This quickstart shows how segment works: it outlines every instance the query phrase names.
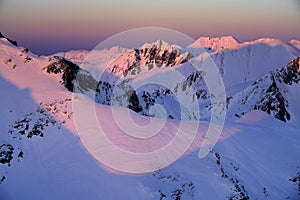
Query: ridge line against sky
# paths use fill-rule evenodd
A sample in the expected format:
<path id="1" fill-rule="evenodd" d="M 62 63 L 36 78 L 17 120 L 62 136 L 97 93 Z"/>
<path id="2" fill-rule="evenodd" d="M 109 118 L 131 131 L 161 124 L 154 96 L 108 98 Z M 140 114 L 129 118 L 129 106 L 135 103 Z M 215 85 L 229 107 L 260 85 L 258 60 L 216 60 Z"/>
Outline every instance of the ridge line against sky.
<path id="1" fill-rule="evenodd" d="M 0 0 L 0 30 L 5 35 L 18 41 L 20 45 L 28 47 L 35 53 L 47 55 L 61 51 L 65 51 L 73 49 L 92 49 L 100 42 L 115 34 L 129 29 L 143 27 L 160 27 L 172 29 L 183 33 L 195 39 L 201 36 L 223 36 L 232 35 L 241 42 L 252 40 L 263 37 L 268 37 L 277 38 L 287 42 L 292 39 L 300 40 L 300 2 L 296 0 L 213 0 L 207 1 L 187 0 L 183 1 L 179 0 L 166 0 L 162 1 L 156 0 L 151 1 L 129 0 L 66 0 L 62 2 L 57 0 L 48 1 L 44 0 Z"/>

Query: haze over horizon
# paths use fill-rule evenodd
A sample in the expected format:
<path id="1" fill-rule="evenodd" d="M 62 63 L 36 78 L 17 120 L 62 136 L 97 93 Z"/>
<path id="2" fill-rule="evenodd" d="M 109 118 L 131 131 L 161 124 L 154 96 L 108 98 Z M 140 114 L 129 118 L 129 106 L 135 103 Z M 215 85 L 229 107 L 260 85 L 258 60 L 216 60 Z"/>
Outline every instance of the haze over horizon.
<path id="1" fill-rule="evenodd" d="M 240 41 L 246 41 L 264 37 L 278 38 L 286 42 L 292 39 L 296 39 L 300 40 L 299 6 L 299 2 L 295 0 L 288 0 L 284 1 L 278 0 L 263 0 L 265 1 L 254 0 L 250 1 L 226 0 L 199 1 L 191 0 L 184 1 L 174 0 L 143 2 L 136 0 L 129 0 L 125 1 L 117 0 L 103 0 L 99 1 L 93 0 L 83 1 L 77 0 L 73 1 L 69 0 L 62 2 L 55 0 L 51 1 L 41 0 L 28 0 L 21 2 L 14 0 L 2 0 L 0 3 L 0 31 L 5 35 L 13 39 L 18 41 L 20 45 L 25 46 L 35 53 L 48 55 L 61 51 L 76 49 L 91 49 L 99 43 L 113 35 L 126 30 L 134 28 L 147 27 L 160 27 L 172 29 L 183 33 L 195 39 L 201 36 L 223 36 L 232 35 Z"/>

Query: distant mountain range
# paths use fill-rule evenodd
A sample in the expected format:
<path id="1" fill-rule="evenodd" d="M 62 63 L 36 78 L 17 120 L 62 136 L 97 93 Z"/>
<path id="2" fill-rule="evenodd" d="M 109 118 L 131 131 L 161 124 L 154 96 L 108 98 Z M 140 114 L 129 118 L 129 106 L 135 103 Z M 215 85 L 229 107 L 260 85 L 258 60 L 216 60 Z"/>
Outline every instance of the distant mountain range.
<path id="1" fill-rule="evenodd" d="M 164 105 L 166 109 L 168 117 L 172 119 L 185 119 L 206 120 L 210 118 L 210 113 L 209 92 L 201 75 L 203 72 L 195 70 L 188 61 L 191 59 L 201 60 L 206 59 L 203 53 L 195 54 L 195 49 L 202 47 L 209 52 L 209 56 L 213 59 L 223 78 L 224 84 L 227 90 L 228 107 L 230 116 L 240 117 L 254 109 L 262 110 L 270 114 L 283 121 L 290 121 L 295 114 L 290 111 L 288 107 L 293 107 L 286 96 L 288 92 L 282 93 L 276 85 L 294 85 L 298 84 L 297 79 L 291 77 L 298 77 L 298 71 L 286 66 L 300 54 L 300 50 L 297 47 L 298 42 L 294 40 L 287 44 L 279 40 L 267 38 L 260 39 L 250 42 L 240 43 L 232 37 L 228 37 L 212 38 L 202 37 L 197 40 L 187 48 L 183 48 L 176 45 L 171 45 L 163 41 L 158 41 L 151 44 L 145 44 L 139 49 L 124 49 L 117 47 L 107 50 L 99 51 L 99 58 L 108 57 L 105 63 L 109 63 L 106 69 L 111 75 L 93 87 L 97 87 L 96 102 L 107 105 L 112 104 L 112 95 L 114 91 L 117 96 L 118 102 L 114 101 L 113 104 L 130 108 L 143 115 L 150 116 L 149 110 L 156 104 Z M 172 71 L 168 70 L 170 68 L 175 69 L 184 73 L 185 78 L 173 84 L 173 88 L 166 88 L 157 85 L 145 88 L 141 87 L 137 92 L 131 86 L 131 82 L 137 82 L 143 80 L 143 76 L 147 77 L 156 76 L 160 73 L 167 77 L 169 72 L 172 77 Z M 197 113 L 181 112 L 178 108 L 179 104 L 176 100 L 176 95 L 186 95 L 188 89 L 190 90 L 189 94 L 191 102 L 196 99 L 200 102 L 201 113 Z M 55 54 L 59 59 L 58 63 L 64 63 L 63 60 L 68 59 L 79 65 L 84 65 L 84 60 L 88 52 L 84 51 L 71 51 L 71 52 Z M 122 87 L 111 80 L 118 80 L 123 80 Z M 283 81 L 276 84 L 276 80 L 291 79 L 289 82 Z M 162 117 L 160 113 L 152 113 L 151 116 Z M 132 98 L 127 96 L 126 94 L 132 94 Z M 257 85 L 263 81 L 263 85 Z M 98 81 L 94 80 L 92 82 L 96 83 Z"/>

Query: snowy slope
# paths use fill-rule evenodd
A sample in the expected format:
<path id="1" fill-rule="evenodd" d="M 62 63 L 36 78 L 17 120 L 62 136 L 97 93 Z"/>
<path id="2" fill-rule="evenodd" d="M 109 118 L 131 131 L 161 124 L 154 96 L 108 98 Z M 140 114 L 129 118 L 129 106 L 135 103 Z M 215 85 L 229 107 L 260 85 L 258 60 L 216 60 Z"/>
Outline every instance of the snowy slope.
<path id="1" fill-rule="evenodd" d="M 201 122 L 198 130 L 196 139 L 185 155 L 168 167 L 147 174 L 135 175 L 120 173 L 109 169 L 92 157 L 82 145 L 79 139 L 74 124 L 72 105 L 72 93 L 59 82 L 63 80 L 61 74 L 48 73 L 45 67 L 54 63 L 63 64 L 58 58 L 46 57 L 39 57 L 20 47 L 16 47 L 1 37 L 0 46 L 0 87 L 5 95 L 1 95 L 0 102 L 1 123 L 0 130 L 0 198 L 4 200 L 25 199 L 176 199 L 283 199 L 299 199 L 299 145 L 300 137 L 298 128 L 275 119 L 271 116 L 259 111 L 252 111 L 237 121 L 227 121 L 220 140 L 208 156 L 200 160 L 197 155 L 207 129 L 208 122 Z M 106 132 L 113 143 L 130 151 L 144 152 L 169 142 L 174 135 L 174 131 L 181 121 L 168 119 L 160 134 L 154 137 L 152 142 L 159 142 L 154 146 L 148 141 L 130 140 L 118 127 L 111 113 L 110 107 L 96 104 L 96 112 L 105 129 L 110 130 Z M 147 124 L 149 118 L 130 111 L 131 118 L 139 124 Z M 117 111 L 121 113 L 129 110 L 121 107 Z M 298 96 L 293 97 L 291 92 L 291 98 L 295 101 L 299 100 Z M 179 145 L 174 149 L 181 149 Z"/>
<path id="2" fill-rule="evenodd" d="M 300 92 L 299 83 L 300 79 L 299 66 L 299 56 L 298 58 L 289 63 L 287 66 L 270 73 L 262 77 L 245 89 L 241 89 L 238 93 L 228 97 L 229 101 L 229 111 L 230 115 L 234 115 L 237 117 L 239 117 L 254 109 L 262 110 L 266 112 L 283 121 L 292 121 L 295 125 L 299 119 L 299 108 L 297 100 L 300 96 L 298 95 Z"/>
<path id="3" fill-rule="evenodd" d="M 57 53 L 51 56 L 65 57 L 64 58 L 80 66 L 88 66 L 91 68 L 106 68 L 109 64 L 122 55 L 132 50 L 115 46 L 109 49 L 97 50 L 88 51 L 86 50 L 72 50 L 67 52 L 63 52 Z M 87 61 L 88 58 L 88 63 Z"/>
<path id="4" fill-rule="evenodd" d="M 227 89 L 237 84 L 246 83 L 246 82 L 255 80 L 262 76 L 270 71 L 273 71 L 285 65 L 289 62 L 296 57 L 290 50 L 280 45 L 272 45 L 263 41 L 259 40 L 253 43 L 245 44 L 241 45 L 238 49 L 228 50 L 223 51 L 219 53 L 212 55 L 213 59 L 223 75 L 224 82 Z"/>
<path id="5" fill-rule="evenodd" d="M 79 65 L 79 64 L 83 63 L 87 56 L 88 56 L 89 52 L 90 51 L 84 50 L 70 50 L 72 51 L 64 52 L 60 52 L 53 55 L 54 56 L 58 56 L 63 57 L 68 60 L 74 63 Z"/>

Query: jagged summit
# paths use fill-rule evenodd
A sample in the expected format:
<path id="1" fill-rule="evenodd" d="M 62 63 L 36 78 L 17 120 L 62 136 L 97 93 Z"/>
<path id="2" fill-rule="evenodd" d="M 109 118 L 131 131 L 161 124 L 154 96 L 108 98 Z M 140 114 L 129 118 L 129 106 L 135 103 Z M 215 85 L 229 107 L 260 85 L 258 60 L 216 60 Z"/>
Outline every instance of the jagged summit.
<path id="1" fill-rule="evenodd" d="M 172 45 L 162 40 L 157 40 L 156 42 L 150 43 L 146 43 L 139 49 L 160 49 L 162 51 L 166 51 L 179 52 L 181 48 L 180 46 L 173 44 Z"/>
<path id="2" fill-rule="evenodd" d="M 181 52 L 181 48 L 177 45 L 171 45 L 164 41 L 160 40 L 153 43 L 147 43 L 143 45 L 140 49 L 134 49 L 123 54 L 113 61 L 108 68 L 110 72 L 123 77 L 130 75 L 136 75 L 141 73 L 147 71 L 157 68 L 166 67 L 171 67 L 179 65 L 186 62 L 194 56 L 188 52 L 184 52 L 186 53 Z"/>

